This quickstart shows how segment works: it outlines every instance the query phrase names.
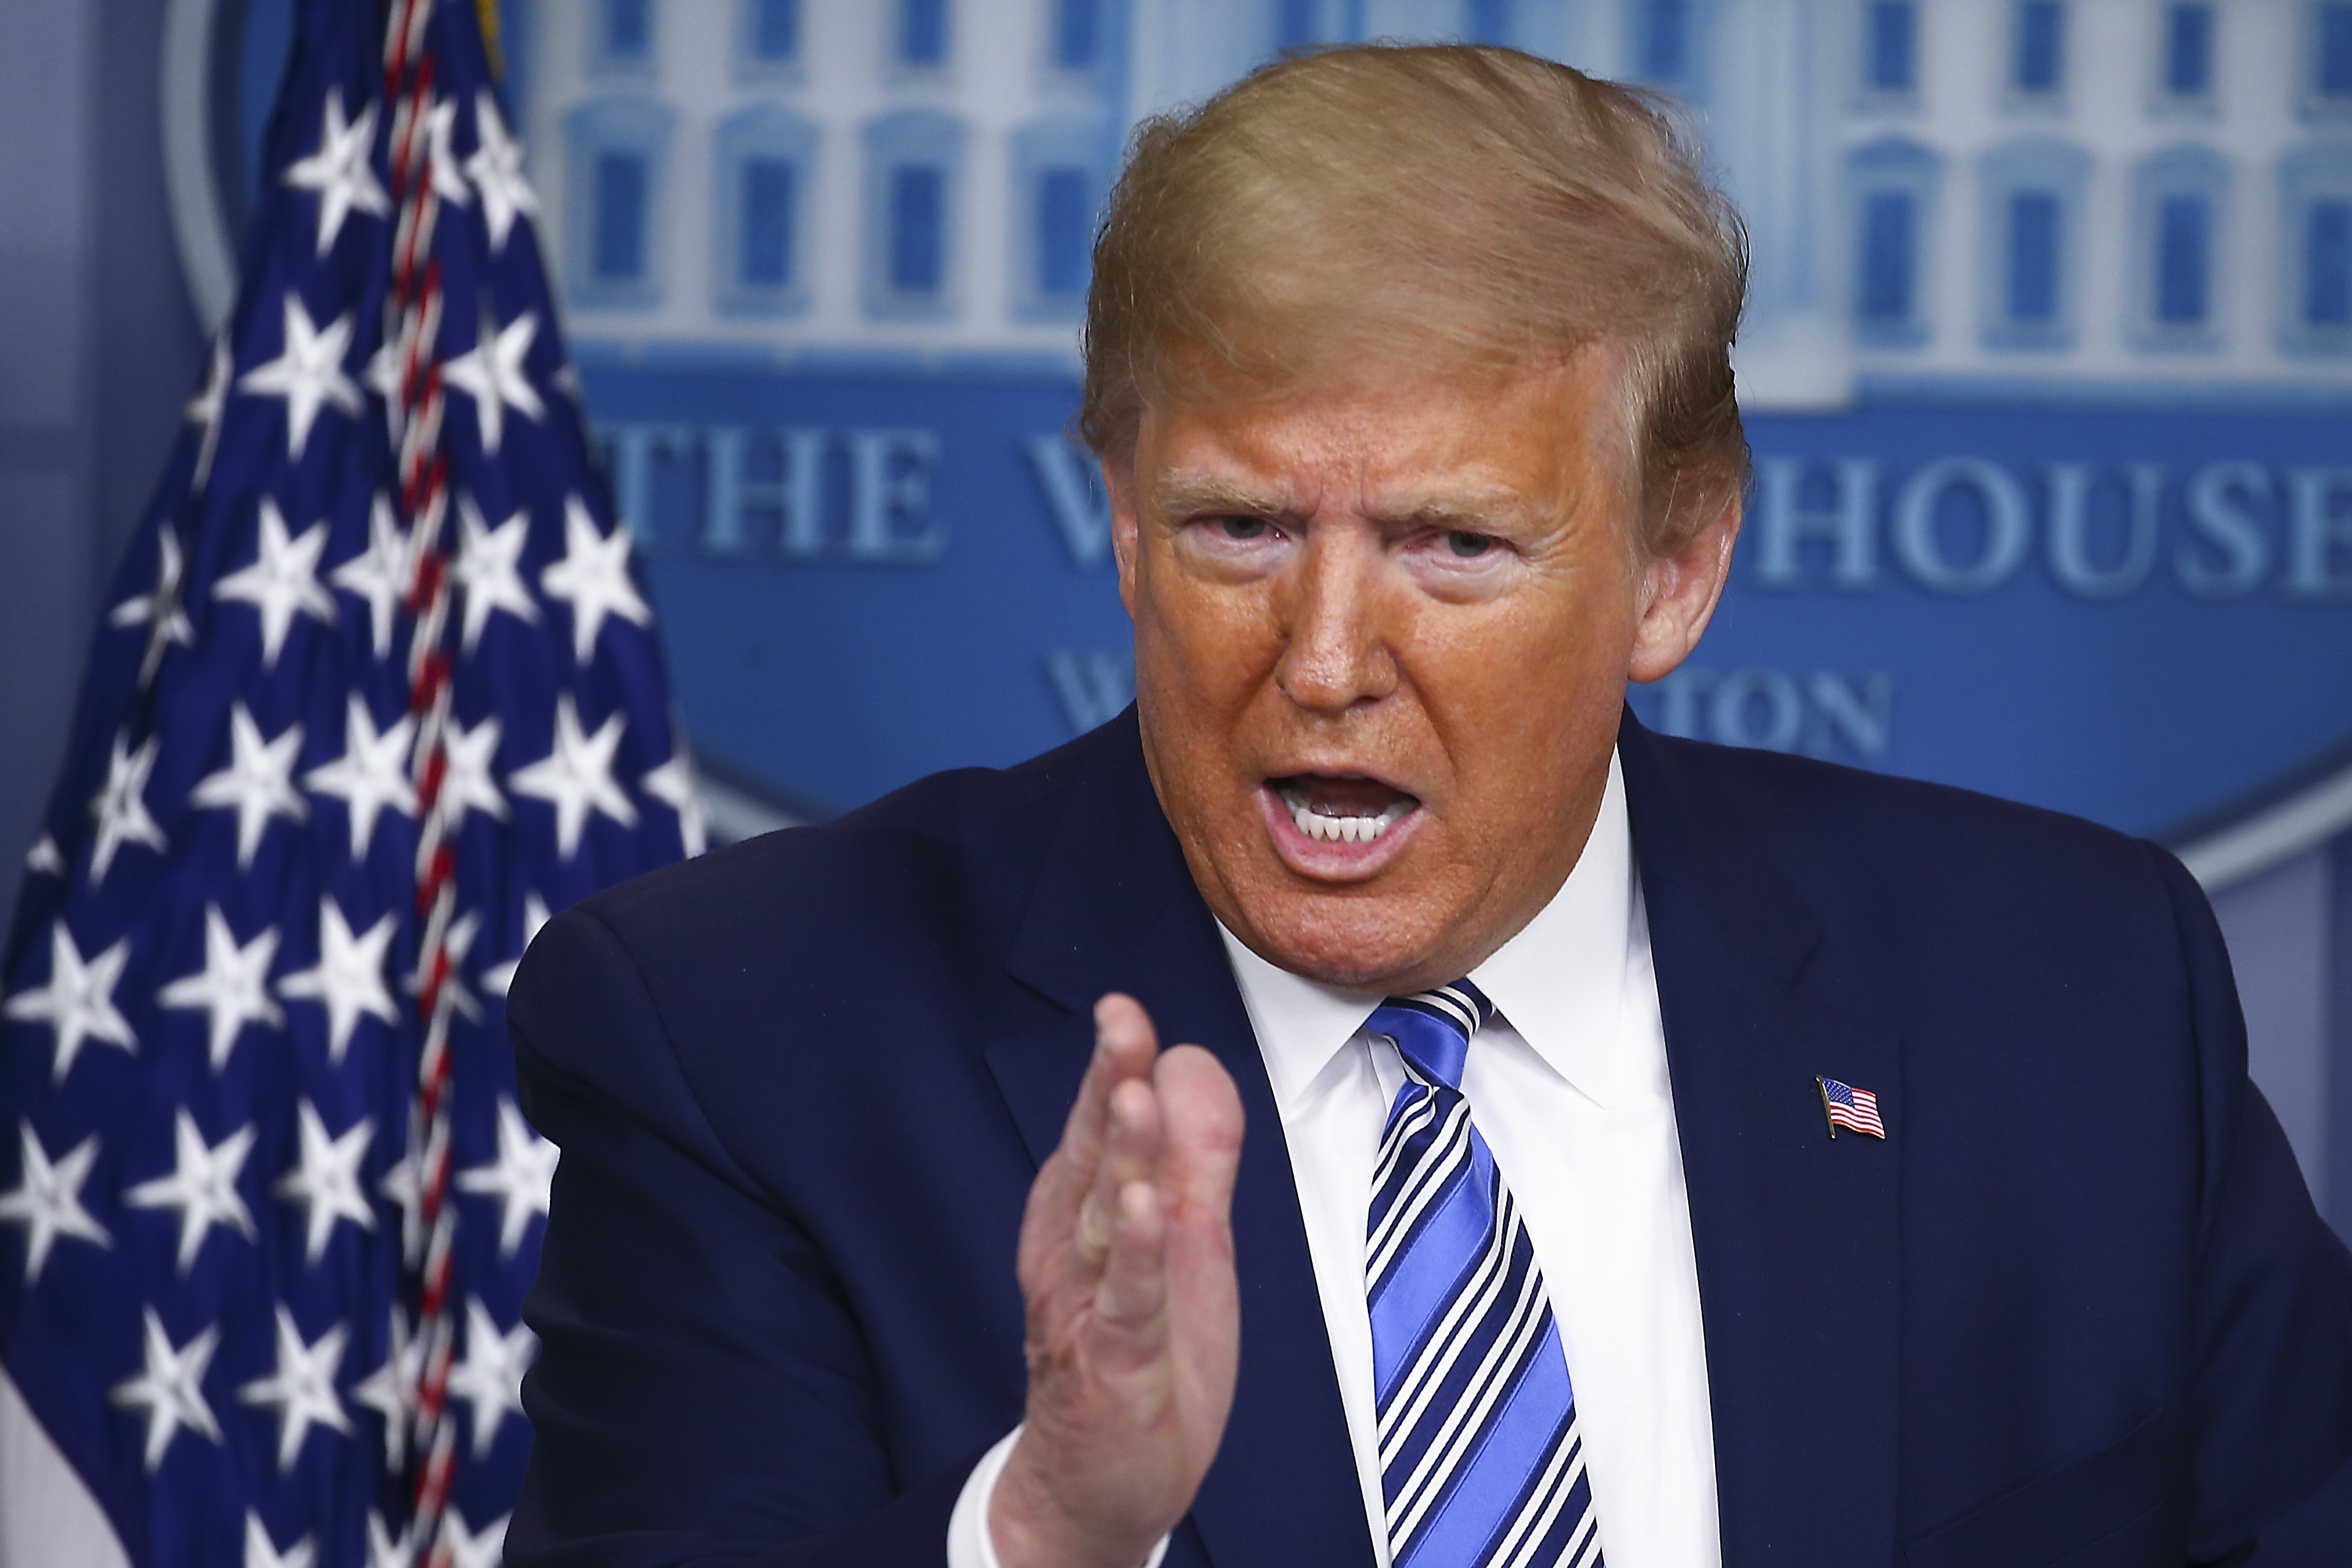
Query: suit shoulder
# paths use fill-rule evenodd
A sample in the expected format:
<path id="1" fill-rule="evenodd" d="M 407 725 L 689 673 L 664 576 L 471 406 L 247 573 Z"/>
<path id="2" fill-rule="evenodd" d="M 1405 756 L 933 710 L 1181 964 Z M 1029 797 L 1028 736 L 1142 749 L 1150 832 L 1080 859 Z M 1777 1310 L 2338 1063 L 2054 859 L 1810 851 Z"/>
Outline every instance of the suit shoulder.
<path id="1" fill-rule="evenodd" d="M 1000 923 L 1024 899 L 1048 845 L 1064 799 L 1103 746 L 1098 732 L 1008 769 L 968 768 L 930 774 L 830 822 L 774 831 L 614 885 L 583 900 L 580 910 L 611 928 L 626 947 L 693 951 L 678 940 L 688 933 L 707 952 L 731 949 L 740 942 L 800 945 L 826 931 L 874 921 L 884 927 Z"/>
<path id="2" fill-rule="evenodd" d="M 1884 773 L 1807 757 L 1655 736 L 1664 770 L 1699 786 L 1704 795 L 1731 803 L 1789 858 L 1816 869 L 1838 868 L 1863 879 L 1894 879 L 1916 888 L 1952 881 L 2004 883 L 2016 888 L 2061 882 L 2080 894 L 2104 888 L 2135 901 L 2157 890 L 2166 879 L 2167 853 L 2148 842 L 2087 819 L 1965 788 Z"/>
<path id="3" fill-rule="evenodd" d="M 1655 907 L 1724 897 L 1717 868 L 1737 868 L 1727 885 L 1741 890 L 1722 909 L 1743 933 L 1777 927 L 1808 933 L 1811 981 L 1861 1016 L 1894 1021 L 1916 1040 L 1944 1039 L 1973 1072 L 1997 1058 L 1985 1041 L 2049 1041 L 2054 1027 L 2103 1072 L 2145 1071 L 2164 1040 L 2190 1043 L 2200 980 L 2226 994 L 2226 957 L 2204 898 L 2177 860 L 2154 845 L 2077 817 L 1971 792 L 1800 758 L 1688 742 L 1664 742 L 1645 764 L 1652 791 L 1671 791 L 1674 834 L 1655 834 Z M 2209 1032 L 2217 1062 L 2228 1058 L 2227 1031 Z M 1640 799 L 1629 791 L 1641 853 Z M 2019 1057 L 2008 1070 L 2030 1074 L 2035 1062 Z M 1645 855 L 1641 868 L 1648 885 L 1654 863 Z M 1919 1061 L 1947 1061 L 1931 1047 Z"/>

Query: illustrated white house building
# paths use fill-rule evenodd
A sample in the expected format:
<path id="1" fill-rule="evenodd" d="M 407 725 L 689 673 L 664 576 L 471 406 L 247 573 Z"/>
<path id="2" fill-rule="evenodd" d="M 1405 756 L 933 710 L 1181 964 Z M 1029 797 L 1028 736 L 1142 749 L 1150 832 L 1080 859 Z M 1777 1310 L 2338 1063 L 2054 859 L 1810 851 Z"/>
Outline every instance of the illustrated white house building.
<path id="1" fill-rule="evenodd" d="M 572 334 L 589 353 L 701 352 L 776 364 L 941 366 L 970 359 L 1072 367 L 1096 207 L 1128 131 L 1146 112 L 1200 98 L 1286 47 L 1361 37 L 1461 38 L 1508 43 L 1666 91 L 1689 106 L 1752 232 L 1756 271 L 1740 367 L 1751 406 L 1836 406 L 1870 394 L 2191 398 L 2352 395 L 2352 0 L 569 0 L 541 2 L 517 32 L 526 120 Z"/>

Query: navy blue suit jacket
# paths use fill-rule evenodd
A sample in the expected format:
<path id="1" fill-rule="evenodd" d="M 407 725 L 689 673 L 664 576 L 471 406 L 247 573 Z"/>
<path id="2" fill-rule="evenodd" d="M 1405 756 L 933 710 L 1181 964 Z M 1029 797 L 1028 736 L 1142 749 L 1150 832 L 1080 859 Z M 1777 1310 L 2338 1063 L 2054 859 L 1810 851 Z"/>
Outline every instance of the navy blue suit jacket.
<path id="1" fill-rule="evenodd" d="M 1702 1295 L 1726 1568 L 2175 1568 L 2187 1562 L 2335 1568 L 2352 1563 L 2352 1258 L 2316 1217 L 2273 1116 L 2246 1080 L 2242 1027 L 2221 940 L 2198 889 L 2162 850 L 2074 820 L 1933 786 L 1652 736 L 1627 720 L 1620 748 L 1652 936 Z M 830 826 L 772 836 L 606 891 L 556 920 L 530 948 L 509 1002 L 528 1115 L 563 1151 L 530 1320 L 543 1344 L 524 1392 L 537 1447 L 507 1550 L 518 1565 L 940 1563 L 950 1508 L 972 1462 L 1021 1415 L 1023 1316 L 1012 1266 L 1024 1200 L 1089 1059 L 1091 1002 L 1112 988 L 1138 995 L 1163 1034 L 1215 1051 L 1238 1084 L 1249 1123 L 1233 1215 L 1244 1312 L 1238 1393 L 1223 1444 L 1169 1556 L 1170 1568 L 1368 1568 L 1372 1555 L 1280 1125 L 1227 958 L 1148 782 L 1133 714 L 1019 769 L 938 775 Z M 1875 1089 L 1890 1137 L 1827 1136 L 1815 1074 Z"/>

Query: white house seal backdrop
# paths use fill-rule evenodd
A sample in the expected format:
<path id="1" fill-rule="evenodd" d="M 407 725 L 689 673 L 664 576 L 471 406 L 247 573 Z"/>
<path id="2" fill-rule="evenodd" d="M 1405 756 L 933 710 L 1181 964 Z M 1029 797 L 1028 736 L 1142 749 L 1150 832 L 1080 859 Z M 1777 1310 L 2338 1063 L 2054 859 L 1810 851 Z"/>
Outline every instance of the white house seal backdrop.
<path id="1" fill-rule="evenodd" d="M 1109 717 L 1132 689 L 1098 485 L 1062 430 L 1076 402 L 1076 338 L 1096 209 L 1129 130 L 1145 114 L 1203 96 L 1286 47 L 1380 37 L 1503 42 L 1667 91 L 1690 107 L 1754 237 L 1754 292 L 1738 362 L 1758 476 L 1730 594 L 1694 664 L 1632 700 L 1646 721 L 1673 732 L 1811 753 L 2042 803 L 2170 842 L 2221 898 L 2247 979 L 2259 1069 L 2339 1224 L 2352 1205 L 2352 1060 L 2330 1080 L 2330 1037 L 2352 1037 L 2344 978 L 2352 754 L 2352 2 L 2330 0 L 509 0 L 500 8 L 512 123 L 616 506 L 647 562 L 686 724 L 709 768 L 715 823 L 732 831 L 843 809 L 939 766 L 1013 762 Z M 175 0 L 163 68 L 175 230 L 200 313 L 222 308 L 285 35 L 286 0 Z"/>

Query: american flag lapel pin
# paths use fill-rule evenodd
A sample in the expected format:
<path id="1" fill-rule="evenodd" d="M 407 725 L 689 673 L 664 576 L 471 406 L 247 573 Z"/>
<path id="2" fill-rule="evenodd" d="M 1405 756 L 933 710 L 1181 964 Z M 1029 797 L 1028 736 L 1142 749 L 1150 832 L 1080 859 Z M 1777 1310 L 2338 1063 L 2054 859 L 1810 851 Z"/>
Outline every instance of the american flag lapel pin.
<path id="1" fill-rule="evenodd" d="M 1840 1127 L 1882 1140 L 1887 1136 L 1878 1108 L 1877 1098 L 1873 1091 L 1858 1089 L 1833 1079 L 1817 1076 L 1816 1081 L 1829 1125 L 1829 1134 L 1833 1141 Z"/>

